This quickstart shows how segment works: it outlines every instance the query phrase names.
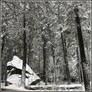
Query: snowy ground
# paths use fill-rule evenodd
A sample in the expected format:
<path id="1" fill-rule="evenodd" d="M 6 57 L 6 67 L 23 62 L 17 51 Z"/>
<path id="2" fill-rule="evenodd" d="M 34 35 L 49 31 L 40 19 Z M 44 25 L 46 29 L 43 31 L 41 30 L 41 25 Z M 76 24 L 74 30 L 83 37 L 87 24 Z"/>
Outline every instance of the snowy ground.
<path id="1" fill-rule="evenodd" d="M 40 91 L 46 90 L 46 91 L 50 90 L 51 91 L 85 91 L 85 89 L 83 85 L 79 84 L 72 84 L 68 85 L 48 85 L 42 86 L 44 85 L 36 86 L 27 87 L 27 89 L 26 89 L 22 87 L 18 87 L 14 85 L 11 85 L 7 86 L 1 88 L 4 90 L 9 90 L 22 91 L 29 91 L 33 90 Z"/>
<path id="2" fill-rule="evenodd" d="M 31 91 L 29 90 L 28 90 L 22 87 L 18 87 L 14 85 L 8 85 L 10 86 L 5 86 L 0 89 L 5 90 L 9 90 L 22 91 Z"/>

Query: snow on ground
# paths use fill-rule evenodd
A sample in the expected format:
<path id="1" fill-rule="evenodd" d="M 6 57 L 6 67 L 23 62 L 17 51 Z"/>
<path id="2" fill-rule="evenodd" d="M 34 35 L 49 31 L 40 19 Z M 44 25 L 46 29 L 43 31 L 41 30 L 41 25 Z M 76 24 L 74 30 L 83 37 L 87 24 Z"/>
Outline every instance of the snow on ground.
<path id="1" fill-rule="evenodd" d="M 72 84 L 68 85 L 46 85 L 42 86 L 44 85 L 35 86 L 31 86 L 27 89 L 23 88 L 24 87 L 20 87 L 13 85 L 11 85 L 4 87 L 1 88 L 5 90 L 10 90 L 23 91 L 32 91 L 32 89 L 38 91 L 45 91 L 43 90 L 48 91 L 85 91 L 85 89 L 83 85 L 81 84 Z"/>
<path id="2" fill-rule="evenodd" d="M 38 88 L 39 89 L 40 88 L 46 90 L 50 89 L 51 90 L 65 91 L 85 91 L 84 85 L 82 84 L 66 84 L 60 85 L 56 85 L 52 84 L 54 85 L 31 85 L 31 88 Z"/>
<path id="3" fill-rule="evenodd" d="M 10 90 L 23 91 L 31 91 L 29 90 L 28 90 L 22 87 L 18 87 L 15 85 L 8 85 L 10 86 L 5 86 L 0 89 L 6 90 Z"/>

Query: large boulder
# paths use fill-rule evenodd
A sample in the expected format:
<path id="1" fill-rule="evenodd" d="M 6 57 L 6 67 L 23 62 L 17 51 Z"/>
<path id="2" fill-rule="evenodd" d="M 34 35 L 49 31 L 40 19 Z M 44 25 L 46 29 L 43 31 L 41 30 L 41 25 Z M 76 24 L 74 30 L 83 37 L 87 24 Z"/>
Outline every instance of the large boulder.
<path id="1" fill-rule="evenodd" d="M 8 72 L 7 81 L 8 83 L 18 85 L 18 87 L 21 83 L 21 75 L 22 69 L 23 59 L 22 61 L 19 57 L 15 56 L 14 56 L 12 60 L 7 63 L 7 74 Z M 26 64 L 26 78 L 25 82 L 26 86 L 33 85 L 35 85 L 41 81 L 40 77 L 36 74 L 35 73 L 29 66 L 30 65 Z"/>

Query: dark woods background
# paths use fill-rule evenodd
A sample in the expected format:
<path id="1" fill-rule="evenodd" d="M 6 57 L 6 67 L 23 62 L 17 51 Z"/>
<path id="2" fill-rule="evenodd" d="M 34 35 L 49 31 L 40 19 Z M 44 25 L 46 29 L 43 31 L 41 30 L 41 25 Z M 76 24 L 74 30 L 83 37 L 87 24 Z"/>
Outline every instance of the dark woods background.
<path id="1" fill-rule="evenodd" d="M 72 83 L 72 82 L 76 83 L 80 83 L 84 82 L 86 86 L 89 85 L 90 73 L 90 59 L 91 47 L 90 45 L 91 41 L 90 37 L 91 29 L 90 23 L 91 19 L 91 7 L 90 2 L 84 1 L 77 2 L 69 1 L 71 2 L 60 1 L 62 2 L 56 1 L 52 1 L 44 0 L 39 2 L 35 1 L 34 2 L 30 0 L 31 1 L 19 2 L 8 2 L 4 0 L 2 2 L 2 30 L 0 31 L 2 39 L 1 49 L 2 67 L 2 82 L 5 82 L 7 77 L 7 66 L 6 66 L 8 61 L 12 60 L 13 56 L 15 55 L 22 59 L 24 67 L 23 66 L 22 76 L 24 71 L 25 74 L 25 64 L 27 63 L 33 69 L 35 73 L 39 75 L 42 80 L 47 84 L 56 84 L 60 85 L 61 84 Z"/>

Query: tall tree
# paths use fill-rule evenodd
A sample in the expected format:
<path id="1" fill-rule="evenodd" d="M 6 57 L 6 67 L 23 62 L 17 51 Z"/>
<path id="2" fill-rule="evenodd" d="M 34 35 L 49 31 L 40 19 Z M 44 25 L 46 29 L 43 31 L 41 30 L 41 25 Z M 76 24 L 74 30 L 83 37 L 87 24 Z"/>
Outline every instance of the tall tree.
<path id="1" fill-rule="evenodd" d="M 5 50 L 4 45 L 6 44 L 5 40 L 7 39 L 2 38 L 2 44 L 1 53 L 2 65 L 2 80 L 6 86 L 7 84 L 6 80 L 7 78 L 7 64 L 6 60 L 7 60 L 5 55 L 8 55 L 4 53 L 7 52 Z M 4 52 L 4 51 L 5 51 L 6 52 Z"/>
<path id="2" fill-rule="evenodd" d="M 46 79 L 46 42 L 47 44 L 46 39 L 42 34 L 43 46 L 43 79 L 45 83 L 47 82 Z"/>
<path id="3" fill-rule="evenodd" d="M 1 63 L 2 65 L 1 60 L 1 25 L 0 28 L 0 92 L 1 90 Z M 0 2 L 0 14 L 1 12 L 1 0 Z M 0 25 L 1 23 L 1 13 L 0 15 Z"/>
<path id="4" fill-rule="evenodd" d="M 64 70 L 65 74 L 65 78 L 68 82 L 69 84 L 70 82 L 70 74 L 68 64 L 67 55 L 66 42 L 64 32 L 62 32 L 62 27 L 60 27 L 61 35 L 61 39 L 63 52 L 63 56 L 65 65 L 64 69 L 65 67 L 65 72 Z M 61 20 L 60 19 L 60 3 L 58 6 L 58 22 L 59 24 L 63 21 Z"/>
<path id="5" fill-rule="evenodd" d="M 84 45 L 82 33 L 80 21 L 79 12 L 78 6 L 75 6 L 74 11 L 76 16 L 75 19 L 77 28 L 78 40 L 79 48 L 81 61 L 83 74 L 84 79 L 83 83 L 84 82 L 85 89 L 88 90 L 90 84 L 88 83 L 90 83 L 89 80 L 88 74 L 86 68 L 87 63 L 85 54 Z"/>
<path id="6" fill-rule="evenodd" d="M 61 38 L 63 50 L 63 54 L 65 66 L 65 77 L 69 84 L 70 84 L 70 74 L 68 64 L 67 55 L 66 42 L 64 37 L 64 33 L 61 33 Z"/>
<path id="7" fill-rule="evenodd" d="M 82 68 L 80 60 L 80 56 L 79 49 L 77 46 L 76 50 L 77 58 L 78 65 L 77 63 L 78 72 L 79 76 L 78 74 L 79 80 L 79 82 L 82 83 L 83 81 L 83 75 Z"/>
<path id="8" fill-rule="evenodd" d="M 1 68 L 2 71 L 1 76 L 2 74 L 2 78 L 1 79 L 6 86 L 6 70 L 7 72 L 6 67 L 7 67 L 6 64 L 7 66 L 6 62 L 5 55 L 4 49 L 5 51 L 6 40 L 7 34 L 2 34 L 2 39 L 1 50 L 1 54 L 2 66 L 2 70 Z M 5 27 L 4 30 L 2 27 L 2 32 L 3 30 L 6 31 Z"/>
<path id="9" fill-rule="evenodd" d="M 27 49 L 26 36 L 26 32 L 25 28 L 26 24 L 25 13 L 25 1 L 24 3 L 24 7 L 23 20 L 23 44 L 24 42 L 23 47 L 24 45 L 23 54 L 23 61 L 22 72 L 21 85 L 21 86 L 25 87 L 25 82 L 26 76 L 25 78 L 26 74 L 25 76 L 26 69 L 26 65 L 27 59 L 26 61 L 27 57 Z"/>
<path id="10" fill-rule="evenodd" d="M 54 79 L 54 85 L 56 82 L 56 70 L 55 65 L 56 67 L 55 58 L 55 50 L 54 46 L 55 48 L 54 44 L 54 40 L 53 42 L 54 38 L 54 33 L 51 32 L 50 28 L 50 24 L 48 24 L 47 29 L 49 37 L 49 39 L 51 47 L 50 46 L 51 52 L 51 56 L 53 57 L 53 61 L 54 67 L 53 65 L 54 69 L 54 77 L 53 75 Z"/>

